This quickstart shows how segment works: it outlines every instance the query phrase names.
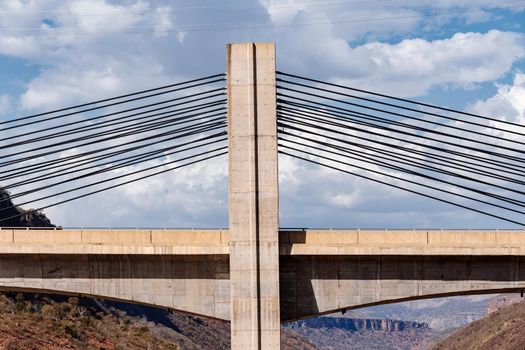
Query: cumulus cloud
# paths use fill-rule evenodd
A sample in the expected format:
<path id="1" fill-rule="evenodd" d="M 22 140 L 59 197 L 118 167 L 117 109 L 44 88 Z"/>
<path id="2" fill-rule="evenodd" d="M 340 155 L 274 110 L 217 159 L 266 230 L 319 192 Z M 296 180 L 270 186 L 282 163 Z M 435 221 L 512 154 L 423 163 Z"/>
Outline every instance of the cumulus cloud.
<path id="1" fill-rule="evenodd" d="M 116 60 L 103 61 L 88 53 L 82 60 L 88 61 L 93 60 L 99 64 L 86 65 L 83 69 L 75 65 L 65 64 L 45 71 L 27 85 L 26 91 L 20 97 L 21 107 L 26 110 L 48 110 L 58 106 L 73 104 L 83 101 L 96 99 L 114 95 L 118 92 L 128 90 L 130 86 L 134 86 L 134 90 L 139 90 L 148 84 L 141 81 L 146 71 L 153 75 L 161 68 L 151 65 L 140 71 L 134 69 L 139 67 Z"/>
<path id="2" fill-rule="evenodd" d="M 525 35 L 516 33 L 493 30 L 486 33 L 458 33 L 447 39 L 429 41 L 421 39 L 407 39 L 395 44 L 376 42 L 369 43 L 352 48 L 340 39 L 326 40 L 318 53 L 309 55 L 309 62 L 300 67 L 318 67 L 331 75 L 331 80 L 346 85 L 386 92 L 393 92 L 401 96 L 418 96 L 425 95 L 431 87 L 447 85 L 464 88 L 478 83 L 489 82 L 500 78 L 509 71 L 515 62 L 525 57 Z M 322 52 L 331 52 L 330 58 L 326 57 Z"/>
<path id="3" fill-rule="evenodd" d="M 54 1 L 43 3 L 12 0 L 0 10 L 0 27 L 8 28 L 40 26 L 43 20 L 51 20 L 56 25 L 42 32 L 7 30 L 0 35 L 0 53 L 28 59 L 46 67 L 42 74 L 28 84 L 27 90 L 21 97 L 21 105 L 25 110 L 48 109 L 80 100 L 88 100 L 102 96 L 161 84 L 179 79 L 182 75 L 190 77 L 200 76 L 205 68 L 211 72 L 224 70 L 224 43 L 247 40 L 242 31 L 216 31 L 194 32 L 189 29 L 216 22 L 215 14 L 224 15 L 216 8 L 206 11 L 158 2 L 111 3 L 105 0 L 90 1 L 80 0 L 68 2 L 67 6 L 60 6 Z M 509 70 L 513 63 L 524 56 L 523 35 L 509 32 L 491 31 L 484 33 L 459 33 L 449 38 L 440 40 L 409 39 L 396 43 L 374 41 L 355 46 L 351 42 L 361 34 L 353 29 L 342 31 L 337 19 L 347 12 L 354 13 L 356 5 L 322 7 L 299 1 L 278 2 L 264 0 L 258 12 L 256 2 L 248 2 L 228 9 L 235 18 L 229 25 L 272 25 L 276 13 L 290 13 L 284 22 L 300 26 L 289 31 L 283 28 L 253 30 L 252 38 L 273 38 L 278 42 L 279 65 L 281 69 L 377 90 L 392 91 L 404 96 L 423 96 L 432 86 L 450 85 L 463 87 L 496 79 Z M 406 2 L 399 9 L 416 15 L 431 3 L 413 6 Z M 393 22 L 393 28 L 412 30 L 417 24 L 410 19 Z M 301 23 L 310 21 L 312 17 L 333 25 L 300 27 Z M 9 16 L 14 9 L 27 12 L 16 20 Z M 477 6 L 497 6 L 494 2 L 486 1 Z M 382 3 L 380 10 L 388 12 L 391 5 Z M 146 38 L 148 28 L 155 34 L 154 39 Z M 370 11 L 377 10 L 378 4 L 371 3 L 361 7 L 373 6 Z M 451 6 L 444 0 L 435 6 Z M 467 3 L 458 3 L 453 7 L 466 7 Z M 127 31 L 132 33 L 124 36 L 117 33 Z M 391 29 L 383 28 L 383 32 L 388 33 Z"/>
<path id="4" fill-rule="evenodd" d="M 523 11 L 523 7 L 519 7 L 516 3 L 501 3 L 501 1 L 489 0 L 472 2 L 467 0 L 452 1 L 446 0 L 428 0 L 416 1 L 402 0 L 393 2 L 387 1 L 369 1 L 314 3 L 307 0 L 288 0 L 284 1 L 266 0 L 261 0 L 261 4 L 267 9 L 272 21 L 276 25 L 289 25 L 294 24 L 302 26 L 311 25 L 320 28 L 319 24 L 333 23 L 332 29 L 339 37 L 343 37 L 350 41 L 366 36 L 370 38 L 380 37 L 397 34 L 411 34 L 416 28 L 423 33 L 429 33 L 441 30 L 445 26 L 450 23 L 457 22 L 469 24 L 487 21 L 495 16 L 491 11 L 495 9 L 509 9 L 513 11 Z"/>
<path id="5" fill-rule="evenodd" d="M 504 120 L 525 125 L 525 73 L 518 71 L 516 73 L 512 84 L 497 84 L 497 94 L 485 100 L 477 101 L 469 106 L 469 110 L 474 113 L 492 116 Z"/>
<path id="6" fill-rule="evenodd" d="M 129 6 L 112 4 L 104 0 L 77 0 L 69 3 L 63 10 L 68 12 L 71 16 L 58 17 L 62 23 L 66 28 L 73 28 L 87 34 L 107 31 L 111 32 L 128 29 L 131 26 L 142 22 L 145 12 L 149 9 L 149 5 L 145 2 L 139 1 L 130 4 Z"/>

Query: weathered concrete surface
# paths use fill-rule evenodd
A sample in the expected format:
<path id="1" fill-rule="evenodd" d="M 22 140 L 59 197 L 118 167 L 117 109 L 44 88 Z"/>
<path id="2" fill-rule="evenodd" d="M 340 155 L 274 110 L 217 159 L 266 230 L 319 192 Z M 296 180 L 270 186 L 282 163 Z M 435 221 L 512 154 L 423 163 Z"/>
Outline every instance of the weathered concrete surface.
<path id="1" fill-rule="evenodd" d="M 230 266 L 231 321 L 232 349 L 278 349 L 280 345 L 279 279 L 278 194 L 277 145 L 275 66 L 275 45 L 267 43 L 228 44 L 227 51 L 228 106 L 229 202 Z"/>
<path id="2" fill-rule="evenodd" d="M 79 294 L 143 303 L 182 310 L 202 315 L 223 319 L 229 319 L 229 263 L 227 255 L 95 255 L 76 254 L 72 255 L 49 254 L 1 254 L 0 259 L 0 289 L 16 289 L 34 291 L 48 291 Z"/>
<path id="3" fill-rule="evenodd" d="M 290 255 L 281 257 L 281 317 L 284 322 L 335 311 L 345 308 L 349 308 L 407 299 L 416 299 L 426 297 L 467 294 L 525 288 L 525 257 L 509 256 L 388 256 L 383 255 L 365 256 L 302 256 Z"/>
<path id="4" fill-rule="evenodd" d="M 287 321 L 342 309 L 406 299 L 485 292 L 525 288 L 525 231 L 476 231 L 408 230 L 404 231 L 338 230 L 312 230 L 308 231 L 280 231 L 281 274 L 281 321 Z"/>

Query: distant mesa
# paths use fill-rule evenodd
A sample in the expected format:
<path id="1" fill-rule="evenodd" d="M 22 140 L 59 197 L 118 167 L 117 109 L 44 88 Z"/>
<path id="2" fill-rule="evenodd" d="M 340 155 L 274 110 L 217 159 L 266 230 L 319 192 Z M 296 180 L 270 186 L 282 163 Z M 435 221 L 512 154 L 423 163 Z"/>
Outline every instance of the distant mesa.
<path id="1" fill-rule="evenodd" d="M 0 227 L 37 227 L 41 228 L 50 227 L 55 227 L 42 211 L 34 211 L 31 209 L 25 210 L 19 207 L 13 205 L 9 192 L 1 187 L 0 188 L 0 219 L 10 218 L 10 219 L 0 222 Z"/>
<path id="2" fill-rule="evenodd" d="M 338 328 L 356 332 L 363 331 L 403 331 L 411 329 L 427 329 L 429 324 L 419 322 L 383 319 L 364 319 L 348 318 L 326 317 L 318 317 L 299 321 L 292 323 L 289 327 L 293 329 L 302 327 L 315 328 Z"/>

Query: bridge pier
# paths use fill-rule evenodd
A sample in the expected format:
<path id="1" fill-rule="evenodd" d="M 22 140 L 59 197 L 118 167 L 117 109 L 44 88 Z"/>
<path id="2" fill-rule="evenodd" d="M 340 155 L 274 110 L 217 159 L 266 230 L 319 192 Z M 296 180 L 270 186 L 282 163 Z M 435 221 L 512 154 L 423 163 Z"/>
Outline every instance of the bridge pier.
<path id="1" fill-rule="evenodd" d="M 275 45 L 268 43 L 245 43 L 241 44 L 228 44 L 227 49 L 228 107 L 229 167 L 230 288 L 231 314 L 231 339 L 232 349 L 280 349 L 279 254 L 278 230 L 279 226 L 278 195 L 276 104 L 275 69 Z"/>

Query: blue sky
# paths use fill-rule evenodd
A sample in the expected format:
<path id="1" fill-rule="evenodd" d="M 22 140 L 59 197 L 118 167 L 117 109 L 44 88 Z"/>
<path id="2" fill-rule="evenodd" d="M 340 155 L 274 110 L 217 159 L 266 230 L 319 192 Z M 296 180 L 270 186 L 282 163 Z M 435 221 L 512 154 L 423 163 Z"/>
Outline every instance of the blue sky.
<path id="1" fill-rule="evenodd" d="M 217 1 L 88 0 L 5 0 L 0 3 L 0 121 L 91 100 L 224 71 L 225 43 L 246 41 L 275 41 L 278 49 L 278 69 L 285 71 L 488 115 L 496 115 L 519 123 L 525 119 L 525 1 L 449 1 L 358 0 L 248 1 Z M 510 227 L 506 223 L 343 175 L 333 173 L 283 157 L 280 161 L 281 225 L 289 227 L 472 227 Z M 45 211 L 53 221 L 66 226 L 225 227 L 227 223 L 226 163 L 224 159 L 175 174 L 170 174 L 133 186 L 128 186 Z"/>

